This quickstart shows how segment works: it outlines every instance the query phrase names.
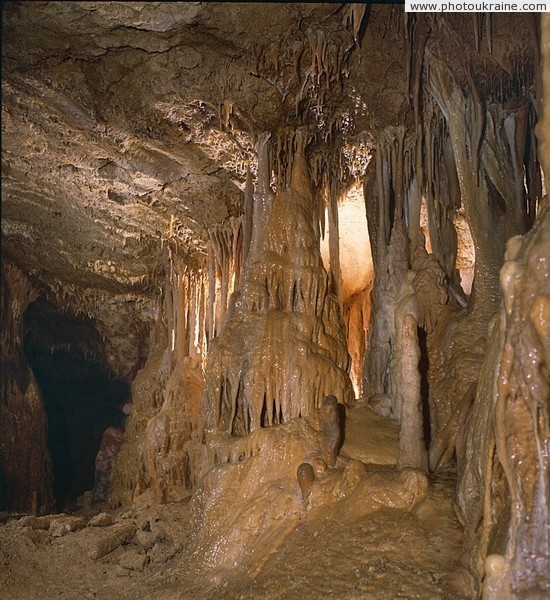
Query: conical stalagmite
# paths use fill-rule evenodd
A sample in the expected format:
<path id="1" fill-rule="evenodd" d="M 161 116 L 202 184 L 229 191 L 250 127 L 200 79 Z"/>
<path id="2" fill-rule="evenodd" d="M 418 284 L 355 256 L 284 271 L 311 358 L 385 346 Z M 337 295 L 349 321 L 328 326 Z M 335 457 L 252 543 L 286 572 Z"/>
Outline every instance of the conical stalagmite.
<path id="1" fill-rule="evenodd" d="M 248 263 L 233 317 L 229 320 L 220 336 L 212 342 L 206 373 L 207 386 L 204 401 L 207 429 L 217 461 L 229 456 L 228 444 L 235 435 L 249 435 L 261 428 L 285 423 L 294 418 L 315 418 L 315 410 L 320 408 L 325 394 L 335 394 L 341 403 L 350 404 L 354 396 L 346 370 L 348 363 L 344 326 L 337 301 L 328 291 L 327 276 L 322 263 L 313 217 L 311 185 L 302 141 L 298 132 L 289 189 L 280 190 L 273 198 L 267 218 L 263 215 L 261 223 L 253 222 L 253 228 L 265 228 L 266 242 L 252 242 Z M 269 195 L 269 189 L 262 189 L 262 194 Z"/>

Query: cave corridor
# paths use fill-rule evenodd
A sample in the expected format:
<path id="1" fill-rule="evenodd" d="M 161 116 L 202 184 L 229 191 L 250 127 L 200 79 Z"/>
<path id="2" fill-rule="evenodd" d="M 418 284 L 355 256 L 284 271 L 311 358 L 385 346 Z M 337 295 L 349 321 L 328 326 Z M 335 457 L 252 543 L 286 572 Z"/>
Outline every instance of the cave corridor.
<path id="1" fill-rule="evenodd" d="M 58 315 L 42 301 L 37 300 L 28 307 L 24 316 L 24 326 L 27 333 L 24 338 L 25 356 L 35 376 L 42 396 L 48 427 L 48 447 L 52 462 L 54 501 L 59 512 L 75 502 L 78 497 L 94 487 L 95 460 L 104 431 L 110 426 L 122 427 L 122 413 L 121 408 L 130 397 L 130 388 L 126 380 L 109 377 L 106 361 L 102 364 L 97 357 L 101 349 L 101 338 L 89 320 L 68 318 Z"/>
<path id="2" fill-rule="evenodd" d="M 546 187 L 550 173 L 550 19 L 548 13 L 406 13 L 400 4 L 157 2 L 53 2 L 5 2 L 2 6 L 2 198 L 0 468 L 0 597 L 16 600 L 45 598 L 219 599 L 418 598 L 505 600 L 550 597 L 550 422 L 550 209 Z"/>

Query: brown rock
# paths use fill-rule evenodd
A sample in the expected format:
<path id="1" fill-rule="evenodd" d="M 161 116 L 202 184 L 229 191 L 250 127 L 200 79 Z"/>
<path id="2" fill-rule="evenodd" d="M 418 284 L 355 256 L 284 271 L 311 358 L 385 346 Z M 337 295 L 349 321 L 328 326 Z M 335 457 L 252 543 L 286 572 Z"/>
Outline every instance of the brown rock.
<path id="1" fill-rule="evenodd" d="M 40 530 L 45 530 L 49 529 L 52 518 L 51 516 L 44 516 L 40 517 L 34 516 L 26 516 L 19 520 L 19 524 L 26 527 L 29 527 L 35 530 L 42 529 Z"/>
<path id="2" fill-rule="evenodd" d="M 85 520 L 81 517 L 68 517 L 56 518 L 51 521 L 48 531 L 49 535 L 53 537 L 62 537 L 68 533 L 76 531 L 85 527 Z"/>
<path id="3" fill-rule="evenodd" d="M 311 491 L 311 487 L 315 478 L 314 475 L 314 471 L 312 465 L 308 463 L 303 463 L 298 466 L 297 472 L 297 477 L 298 481 L 301 491 L 304 504 L 307 504 Z"/>
<path id="4" fill-rule="evenodd" d="M 143 571 L 144 568 L 150 561 L 149 557 L 144 553 L 140 553 L 140 551 L 134 550 L 127 550 L 122 557 L 119 563 L 119 565 L 131 571 Z"/>
<path id="5" fill-rule="evenodd" d="M 338 403 L 335 396 L 330 395 L 324 398 L 321 410 L 322 433 L 321 448 L 323 458 L 329 467 L 335 467 L 340 446 L 341 438 L 341 430 Z"/>
<path id="6" fill-rule="evenodd" d="M 88 527 L 104 527 L 109 526 L 113 524 L 113 518 L 111 514 L 102 512 L 92 518 L 88 523 Z"/>
<path id="7" fill-rule="evenodd" d="M 134 536 L 136 532 L 136 526 L 133 524 L 120 524 L 104 530 L 105 533 L 99 537 L 90 545 L 89 554 L 92 559 L 96 560 L 102 557 L 116 549 L 122 544 L 131 540 Z"/>

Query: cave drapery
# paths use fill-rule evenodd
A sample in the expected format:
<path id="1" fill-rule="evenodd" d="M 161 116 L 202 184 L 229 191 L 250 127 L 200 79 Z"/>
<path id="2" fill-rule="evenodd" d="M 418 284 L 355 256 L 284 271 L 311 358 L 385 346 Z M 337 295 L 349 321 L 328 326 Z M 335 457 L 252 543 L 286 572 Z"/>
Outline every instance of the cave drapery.
<path id="1" fill-rule="evenodd" d="M 0 510 L 40 514 L 63 509 L 93 485 L 93 462 L 104 429 L 115 423 L 120 406 L 130 399 L 132 407 L 110 475 L 108 506 L 142 508 L 193 499 L 194 537 L 189 550 L 191 564 L 227 570 L 263 544 L 275 552 L 292 530 L 296 514 L 341 502 L 353 513 L 364 514 L 383 505 L 411 510 L 425 499 L 430 479 L 449 468 L 456 473 L 456 510 L 464 531 L 462 569 L 471 598 L 543 597 L 550 590 L 548 524 L 550 321 L 550 212 L 545 185 L 550 172 L 550 76 L 550 19 L 534 14 L 406 14 L 401 6 L 349 4 L 10 2 L 3 7 L 2 196 L 2 397 L 0 407 Z M 358 404 L 400 428 L 396 466 L 379 472 L 342 454 L 329 468 L 319 460 L 323 439 L 323 400 L 337 397 L 339 433 Z M 345 223 L 347 201 L 362 192 L 366 218 L 363 232 Z M 355 231 L 358 251 L 368 254 L 369 266 L 360 272 L 343 247 L 343 231 Z"/>

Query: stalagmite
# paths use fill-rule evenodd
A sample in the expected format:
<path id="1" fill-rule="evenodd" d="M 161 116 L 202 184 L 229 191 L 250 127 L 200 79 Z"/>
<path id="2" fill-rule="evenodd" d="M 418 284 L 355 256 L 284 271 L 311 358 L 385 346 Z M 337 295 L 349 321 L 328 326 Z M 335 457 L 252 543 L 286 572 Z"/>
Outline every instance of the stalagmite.
<path id="1" fill-rule="evenodd" d="M 491 598 L 500 596 L 506 598 L 511 594 L 508 586 L 504 591 L 502 587 L 502 580 L 506 570 L 506 560 L 504 556 L 500 554 L 491 554 L 486 557 L 485 562 L 485 575 L 483 585 L 482 598 Z"/>
<path id="2" fill-rule="evenodd" d="M 544 213 L 535 227 L 531 241 L 519 256 L 510 257 L 514 262 L 515 277 L 501 280 L 505 298 L 510 300 L 510 310 L 506 316 L 506 330 L 501 362 L 497 383 L 497 401 L 495 409 L 495 427 L 496 447 L 510 490 L 512 509 L 509 554 L 510 560 L 507 577 L 513 590 L 530 590 L 543 584 L 544 573 L 547 573 L 544 563 L 550 552 L 549 540 L 544 530 L 548 522 L 548 498 L 550 494 L 548 479 L 548 458 L 543 449 L 550 443 L 549 406 L 550 389 L 547 376 L 549 358 L 541 341 L 550 337 L 550 323 L 542 319 L 533 336 L 530 315 L 537 294 L 545 295 L 547 305 L 550 292 L 547 266 L 550 261 L 550 230 L 548 226 L 548 206 L 544 206 Z M 548 308 L 544 311 L 535 311 L 536 314 L 547 313 Z M 538 331 L 544 333 L 540 339 Z"/>
<path id="3" fill-rule="evenodd" d="M 335 467 L 341 442 L 341 427 L 338 403 L 336 397 L 329 395 L 324 398 L 321 410 L 321 425 L 322 431 L 321 446 L 322 456 L 328 467 Z"/>
<path id="4" fill-rule="evenodd" d="M 298 466 L 297 472 L 297 477 L 301 492 L 302 496 L 302 501 L 307 508 L 308 501 L 311 493 L 311 487 L 314 480 L 314 469 L 311 464 L 307 463 L 303 463 Z"/>
<path id="5" fill-rule="evenodd" d="M 547 339 L 549 335 L 544 296 L 548 298 L 548 269 L 550 242 L 550 211 L 546 201 L 533 230 L 522 238 L 513 238 L 508 245 L 505 263 L 500 273 L 503 296 L 503 301 L 495 318 L 493 334 L 463 443 L 463 451 L 468 458 L 459 478 L 458 498 L 465 522 L 465 562 L 479 582 L 486 567 L 486 594 L 489 599 L 515 597 L 522 594 L 541 598 L 548 586 L 546 564 L 550 550 L 545 529 L 548 522 L 548 459 L 543 449 L 550 439 L 548 427 L 548 390 L 547 366 L 549 362 Z M 495 571 L 489 553 L 503 555 L 505 564 Z M 490 544 L 502 523 L 506 523 L 507 536 Z M 485 402 L 489 391 L 490 403 Z"/>
<path id="6" fill-rule="evenodd" d="M 399 468 L 409 467 L 426 471 L 428 470 L 427 454 L 423 431 L 423 424 L 422 401 L 420 393 L 420 374 L 419 369 L 420 353 L 417 330 L 418 324 L 413 314 L 407 314 L 404 318 L 401 326 L 400 355 L 402 365 L 400 374 L 401 380 L 400 390 L 402 395 L 401 418 L 401 423 L 399 439 L 399 452 L 397 464 Z"/>
<path id="7" fill-rule="evenodd" d="M 313 220 L 309 175 L 304 153 L 307 137 L 299 132 L 295 138 L 295 151 L 289 188 L 280 190 L 268 206 L 270 214 L 256 213 L 262 222 L 252 224 L 256 233 L 264 231 L 265 241 L 258 238 L 248 268 L 243 280 L 233 316 L 226 324 L 221 336 L 212 342 L 206 374 L 207 386 L 204 400 L 208 436 L 211 440 L 212 455 L 215 461 L 226 455 L 235 435 L 248 436 L 261 428 L 279 425 L 297 418 L 313 417 L 315 409 L 320 407 L 324 395 L 337 394 L 338 401 L 349 404 L 354 396 L 346 370 L 348 362 L 344 339 L 344 326 L 335 298 L 328 293 L 327 276 L 323 268 Z M 236 425 L 242 423 L 240 434 Z"/>
<path id="8" fill-rule="evenodd" d="M 326 474 L 327 469 L 327 465 L 324 459 L 318 457 L 314 459 L 313 463 L 313 467 L 315 478 L 320 479 Z"/>

